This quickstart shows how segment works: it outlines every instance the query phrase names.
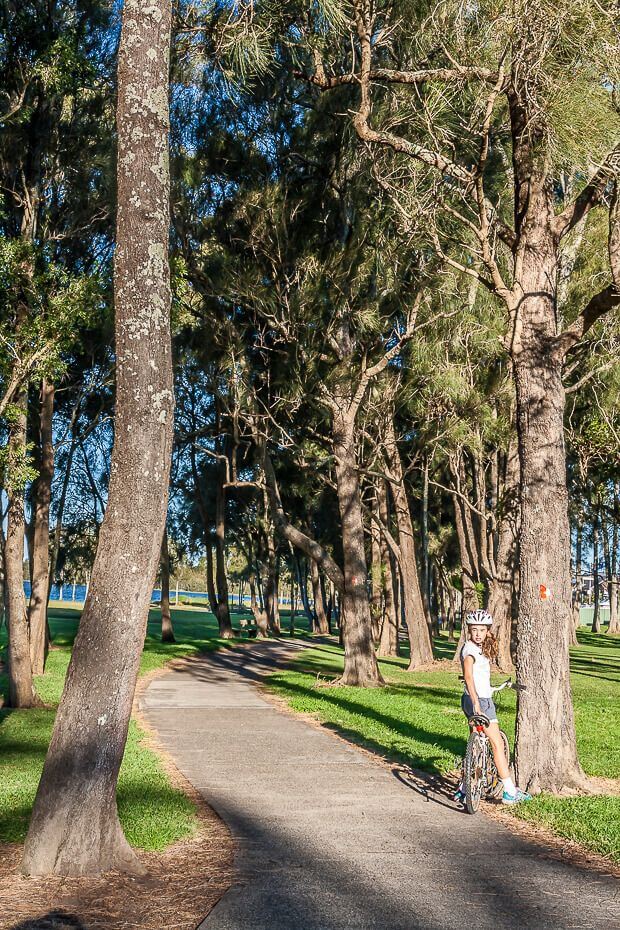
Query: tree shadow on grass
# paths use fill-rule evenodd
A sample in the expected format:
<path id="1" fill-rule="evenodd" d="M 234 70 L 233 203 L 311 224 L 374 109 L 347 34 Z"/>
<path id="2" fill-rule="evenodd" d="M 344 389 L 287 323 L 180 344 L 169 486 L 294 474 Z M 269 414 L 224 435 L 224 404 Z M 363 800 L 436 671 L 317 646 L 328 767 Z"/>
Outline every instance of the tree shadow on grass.
<path id="1" fill-rule="evenodd" d="M 12 926 L 7 930 L 88 930 L 78 917 L 61 910 L 53 910 L 42 916 L 35 918 L 31 918 Z"/>
<path id="2" fill-rule="evenodd" d="M 444 750 L 456 757 L 464 754 L 466 743 L 466 734 L 461 738 L 435 732 L 431 733 L 403 720 L 383 713 L 369 706 L 335 694 L 324 688 L 321 692 L 321 700 L 333 707 L 371 720 L 383 726 L 402 737 Z M 429 756 L 412 758 L 410 754 L 402 750 L 388 747 L 357 730 L 349 724 L 341 724 L 331 721 L 326 721 L 322 725 L 336 732 L 352 742 L 360 745 L 378 755 L 411 763 L 432 772 L 441 774 L 441 770 L 435 763 L 436 757 Z M 293 693 L 300 696 L 317 698 L 314 690 L 287 681 L 286 688 L 288 694 Z"/>

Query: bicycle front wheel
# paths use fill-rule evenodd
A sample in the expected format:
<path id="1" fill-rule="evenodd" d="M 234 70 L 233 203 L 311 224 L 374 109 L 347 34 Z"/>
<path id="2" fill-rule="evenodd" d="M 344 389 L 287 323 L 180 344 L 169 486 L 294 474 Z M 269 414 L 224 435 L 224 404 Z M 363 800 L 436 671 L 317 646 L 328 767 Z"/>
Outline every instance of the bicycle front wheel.
<path id="1" fill-rule="evenodd" d="M 468 741 L 464 764 L 464 776 L 465 806 L 468 813 L 472 814 L 476 813 L 479 807 L 483 788 L 484 760 L 485 752 L 484 737 L 475 730 L 470 736 Z"/>

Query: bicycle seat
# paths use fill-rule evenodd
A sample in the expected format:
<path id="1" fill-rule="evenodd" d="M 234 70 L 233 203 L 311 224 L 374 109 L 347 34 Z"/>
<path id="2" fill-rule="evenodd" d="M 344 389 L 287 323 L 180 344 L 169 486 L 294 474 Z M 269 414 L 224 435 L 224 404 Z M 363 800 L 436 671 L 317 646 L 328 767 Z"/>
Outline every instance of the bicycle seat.
<path id="1" fill-rule="evenodd" d="M 469 723 L 475 726 L 481 726 L 485 727 L 489 726 L 490 722 L 489 718 L 483 714 L 474 714 L 468 718 Z"/>

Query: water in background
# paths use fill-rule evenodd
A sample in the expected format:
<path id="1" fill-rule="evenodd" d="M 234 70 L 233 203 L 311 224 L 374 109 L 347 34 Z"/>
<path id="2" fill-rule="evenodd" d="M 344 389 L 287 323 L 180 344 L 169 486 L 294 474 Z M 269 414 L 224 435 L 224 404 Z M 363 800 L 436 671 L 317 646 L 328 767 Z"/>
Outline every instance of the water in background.
<path id="1" fill-rule="evenodd" d="M 83 604 L 86 598 L 87 586 L 83 584 L 65 584 L 61 586 L 54 584 L 51 590 L 50 601 L 73 602 Z M 179 589 L 178 594 L 179 599 L 184 598 L 190 600 L 208 600 L 207 592 L 192 592 Z M 152 594 L 151 603 L 157 603 L 161 602 L 161 589 L 155 589 Z M 24 581 L 24 589 L 27 600 L 30 596 L 31 586 L 30 581 Z M 172 589 L 170 593 L 170 602 L 174 605 L 176 594 L 176 589 Z M 231 608 L 237 604 L 237 599 L 231 596 L 230 601 Z M 289 604 L 289 598 L 280 598 L 280 604 Z M 250 603 L 250 596 L 245 596 L 244 602 L 248 607 Z"/>

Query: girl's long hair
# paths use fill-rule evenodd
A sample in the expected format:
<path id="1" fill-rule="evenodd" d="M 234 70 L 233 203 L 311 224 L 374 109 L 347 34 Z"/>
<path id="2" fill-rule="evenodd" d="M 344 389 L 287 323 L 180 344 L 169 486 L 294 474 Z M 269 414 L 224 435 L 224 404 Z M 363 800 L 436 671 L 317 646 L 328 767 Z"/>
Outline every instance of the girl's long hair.
<path id="1" fill-rule="evenodd" d="M 495 634 L 489 629 L 482 645 L 481 650 L 484 656 L 491 661 L 496 661 L 498 657 L 498 643 Z"/>

